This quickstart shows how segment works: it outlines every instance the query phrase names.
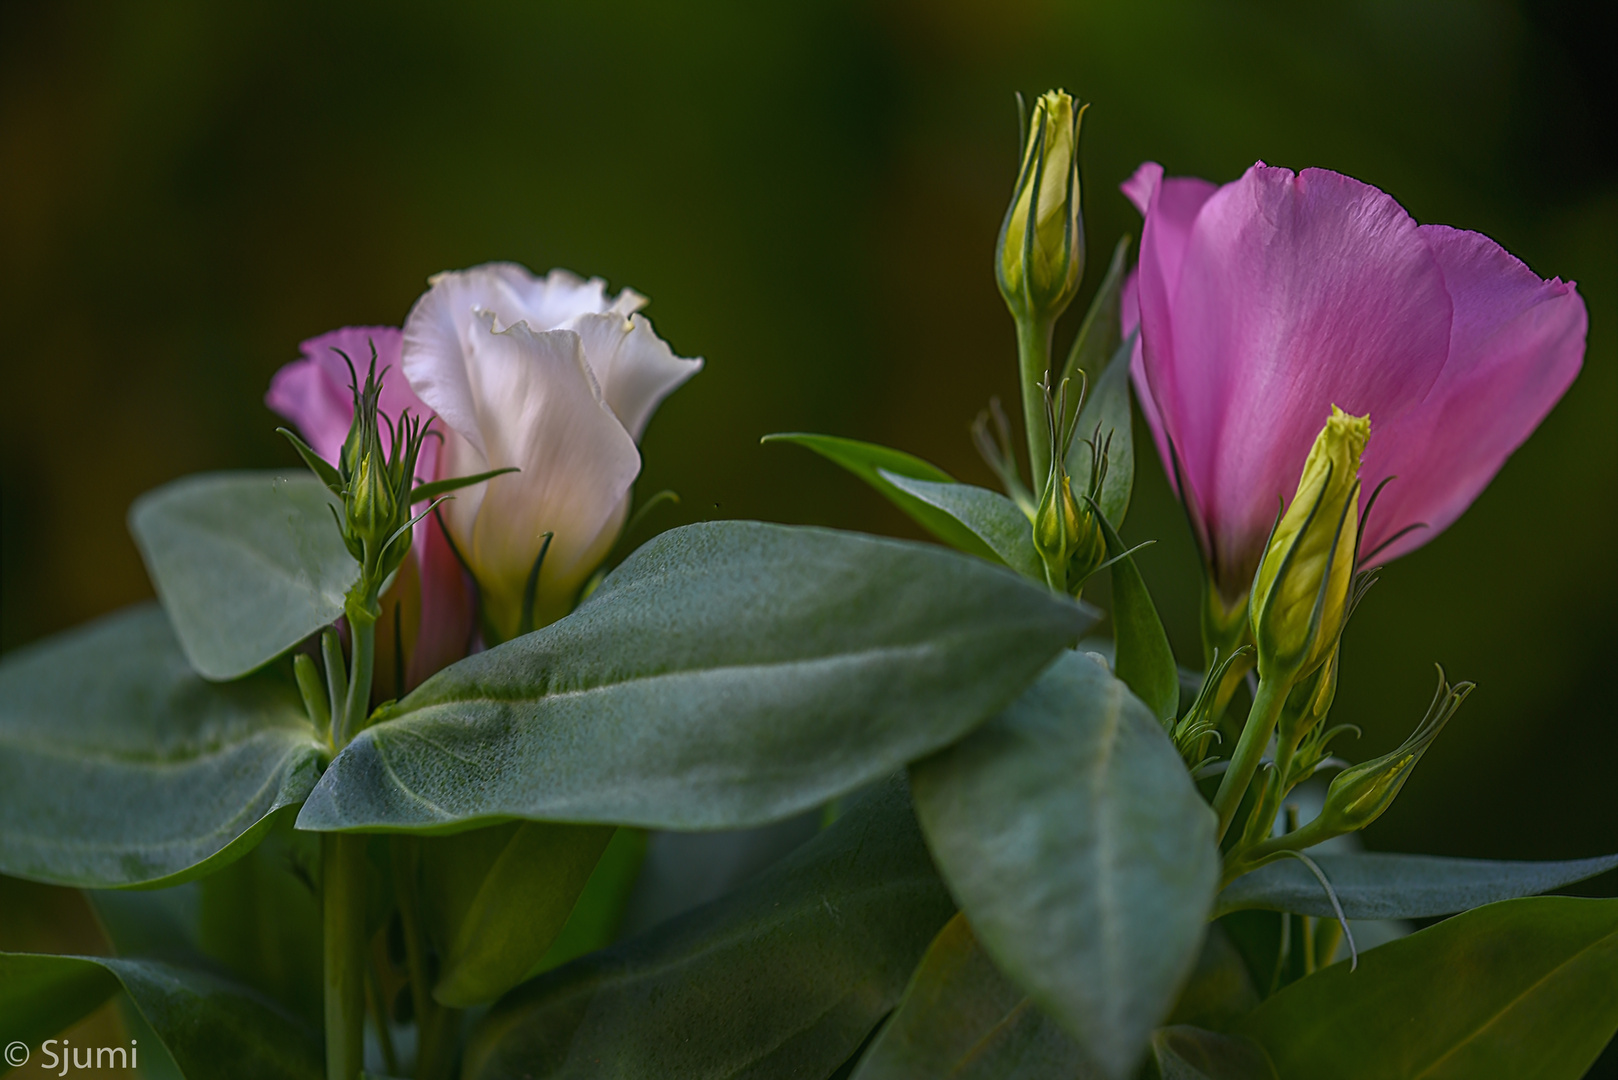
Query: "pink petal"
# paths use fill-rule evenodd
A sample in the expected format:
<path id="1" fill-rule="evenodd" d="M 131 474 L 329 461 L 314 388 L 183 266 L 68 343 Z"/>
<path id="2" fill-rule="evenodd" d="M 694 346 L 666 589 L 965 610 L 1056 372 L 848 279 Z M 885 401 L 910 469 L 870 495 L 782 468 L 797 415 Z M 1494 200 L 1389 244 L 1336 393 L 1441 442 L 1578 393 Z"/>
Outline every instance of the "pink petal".
<path id="1" fill-rule="evenodd" d="M 270 409 L 286 419 L 301 437 L 325 460 L 334 464 L 350 427 L 353 401 L 348 390 L 334 382 L 320 366 L 308 359 L 299 359 L 280 368 L 273 377 L 264 401 Z"/>
<path id="2" fill-rule="evenodd" d="M 1141 294 L 1145 373 L 1208 533 L 1208 557 L 1227 597 L 1245 590 L 1281 499 L 1291 497 L 1309 448 L 1334 404 L 1355 415 L 1371 415 L 1372 441 L 1423 400 L 1440 374 L 1448 344 L 1451 303 L 1437 262 L 1408 214 L 1386 193 L 1339 174 L 1313 168 L 1300 174 L 1259 164 L 1205 201 L 1194 222 L 1176 285 L 1165 293 L 1143 266 Z"/>
<path id="3" fill-rule="evenodd" d="M 470 650 L 475 620 L 475 600 L 471 586 L 437 519 L 430 516 L 415 529 L 413 551 L 417 559 L 421 584 L 421 606 L 419 630 L 407 671 L 406 689 L 414 688 L 432 674 L 467 655 Z"/>
<path id="4" fill-rule="evenodd" d="M 1419 231 L 1436 257 L 1455 311 L 1444 367 L 1421 405 L 1374 433 L 1361 471 L 1368 491 L 1385 476 L 1395 476 L 1378 499 L 1366 525 L 1361 552 L 1368 556 L 1408 524 L 1426 524 L 1392 542 L 1373 560 L 1381 563 L 1417 548 L 1443 530 L 1465 510 L 1561 397 L 1581 368 L 1587 325 L 1586 308 L 1573 283 L 1544 280 L 1486 236 L 1441 226 L 1422 226 Z"/>

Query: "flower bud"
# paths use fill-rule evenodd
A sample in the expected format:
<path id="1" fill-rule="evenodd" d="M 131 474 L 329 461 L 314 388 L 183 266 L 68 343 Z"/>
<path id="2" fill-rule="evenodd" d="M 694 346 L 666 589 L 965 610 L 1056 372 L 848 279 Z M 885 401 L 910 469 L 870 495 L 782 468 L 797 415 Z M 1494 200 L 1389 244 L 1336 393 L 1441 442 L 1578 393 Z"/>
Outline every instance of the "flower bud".
<path id="1" fill-rule="evenodd" d="M 1416 765 L 1474 687 L 1473 683 L 1463 682 L 1451 687 L 1440 667 L 1438 690 L 1426 716 L 1413 734 L 1395 751 L 1369 762 L 1347 768 L 1335 778 L 1328 789 L 1323 810 L 1309 828 L 1321 834 L 1318 839 L 1311 836 L 1311 843 L 1365 828 L 1374 821 L 1390 806 Z"/>
<path id="2" fill-rule="evenodd" d="M 1105 559 L 1105 540 L 1091 508 L 1079 504 L 1071 491 L 1071 479 L 1063 470 L 1056 483 L 1049 484 L 1037 511 L 1034 526 L 1034 544 L 1044 563 L 1048 582 L 1055 589 L 1068 592 L 1076 589 Z"/>
<path id="3" fill-rule="evenodd" d="M 1036 103 L 1029 127 L 1015 193 L 1001 229 L 996 265 L 997 279 L 1009 307 L 1015 316 L 1056 319 L 1073 299 L 1082 276 L 1084 256 L 1077 146 L 1083 111 L 1065 91 L 1057 90 L 1044 93 Z"/>
<path id="4" fill-rule="evenodd" d="M 1306 460 L 1295 497 L 1273 531 L 1251 590 L 1250 610 L 1261 678 L 1290 678 L 1311 673 L 1332 653 L 1348 611 L 1358 532 L 1359 464 L 1370 430 L 1369 417 L 1352 417 L 1335 406 Z"/>

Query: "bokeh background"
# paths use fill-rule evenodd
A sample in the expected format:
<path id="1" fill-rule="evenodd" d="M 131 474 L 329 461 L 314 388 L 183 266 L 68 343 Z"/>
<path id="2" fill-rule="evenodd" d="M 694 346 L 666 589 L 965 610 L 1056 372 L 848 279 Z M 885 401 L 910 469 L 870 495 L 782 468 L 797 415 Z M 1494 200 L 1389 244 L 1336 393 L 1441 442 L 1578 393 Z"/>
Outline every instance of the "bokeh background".
<path id="1" fill-rule="evenodd" d="M 1618 471 L 1618 179 L 1612 106 L 1612 4 L 1409 0 L 1370 3 L 831 0 L 431 4 L 298 0 L 117 4 L 98 1 L 0 6 L 0 490 L 4 494 L 0 646 L 7 650 L 150 594 L 123 515 L 139 492 L 193 470 L 296 465 L 260 398 L 302 339 L 347 323 L 399 323 L 431 272 L 500 258 L 600 275 L 648 294 L 658 331 L 708 368 L 661 409 L 646 438 L 643 493 L 674 487 L 685 502 L 660 522 L 742 516 L 916 536 L 908 522 L 851 478 L 797 448 L 758 445 L 762 433 L 799 429 L 856 436 L 908 449 L 971 481 L 989 483 L 966 426 L 992 393 L 1015 401 L 1012 333 L 991 277 L 990 254 L 1015 167 L 1014 94 L 1062 85 L 1090 101 L 1083 160 L 1093 288 L 1108 249 L 1139 222 L 1115 187 L 1144 158 L 1223 182 L 1254 161 L 1342 170 L 1393 192 L 1418 219 L 1485 231 L 1545 275 L 1576 279 L 1591 311 L 1587 365 L 1569 395 L 1456 527 L 1388 570 L 1350 627 L 1335 718 L 1364 726 L 1355 757 L 1391 749 L 1423 714 L 1438 662 L 1481 685 L 1368 841 L 1373 847 L 1495 857 L 1571 857 L 1618 850 L 1618 732 L 1613 701 Z M 1183 660 L 1196 659 L 1196 558 L 1147 441 L 1137 439 L 1143 467 L 1125 538 L 1161 540 L 1140 557 Z M 1618 893 L 1614 874 L 1585 891 Z"/>

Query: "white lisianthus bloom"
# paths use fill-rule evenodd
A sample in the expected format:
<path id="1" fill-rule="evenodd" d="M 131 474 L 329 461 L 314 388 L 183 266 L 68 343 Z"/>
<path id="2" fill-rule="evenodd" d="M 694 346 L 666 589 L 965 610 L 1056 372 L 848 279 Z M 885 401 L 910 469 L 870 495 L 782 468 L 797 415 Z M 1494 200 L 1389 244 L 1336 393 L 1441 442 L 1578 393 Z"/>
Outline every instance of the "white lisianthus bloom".
<path id="1" fill-rule="evenodd" d="M 495 263 L 435 276 L 405 320 L 402 365 L 409 384 L 442 421 L 445 440 L 440 474 L 469 475 L 512 466 L 520 470 L 460 491 L 442 509 L 450 535 L 478 581 L 488 626 L 502 640 L 518 633 L 529 576 L 550 532 L 534 595 L 533 627 L 542 626 L 566 613 L 585 579 L 607 554 L 624 523 L 632 485 L 641 467 L 637 443 L 658 403 L 702 367 L 702 360 L 678 358 L 638 311 L 647 299 L 628 289 L 611 298 L 600 278 L 585 280 L 558 268 L 541 279 L 515 263 Z"/>

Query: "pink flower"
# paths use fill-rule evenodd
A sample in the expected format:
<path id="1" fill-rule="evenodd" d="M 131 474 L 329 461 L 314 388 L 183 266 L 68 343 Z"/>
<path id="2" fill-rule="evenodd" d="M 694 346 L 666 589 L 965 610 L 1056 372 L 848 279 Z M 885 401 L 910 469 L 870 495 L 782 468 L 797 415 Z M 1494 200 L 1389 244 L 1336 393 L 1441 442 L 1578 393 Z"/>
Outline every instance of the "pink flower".
<path id="1" fill-rule="evenodd" d="M 1259 164 L 1223 188 L 1195 178 L 1164 179 L 1162 166 L 1148 162 L 1121 187 L 1145 217 L 1138 268 L 1124 295 L 1125 328 L 1140 327 L 1132 378 L 1163 461 L 1188 510 L 1213 581 L 1226 605 L 1233 606 L 1249 588 L 1280 499 L 1294 492 L 1310 447 L 1334 406 L 1371 419 L 1371 437 L 1363 458 L 1361 508 L 1388 477 L 1362 532 L 1361 560 L 1385 561 L 1413 550 L 1437 535 L 1464 511 L 1567 389 L 1581 366 L 1588 317 L 1572 282 L 1543 279 L 1482 234 L 1415 222 L 1392 197 L 1354 179 L 1319 168 L 1296 173 Z"/>
<path id="2" fill-rule="evenodd" d="M 381 411 L 397 422 L 404 409 L 424 419 L 433 415 L 412 390 L 401 369 L 402 331 L 392 327 L 345 327 L 301 343 L 303 358 L 283 366 L 273 377 L 266 399 L 267 406 L 290 421 L 309 445 L 326 460 L 335 464 L 353 418 L 349 367 L 337 350 L 348 355 L 362 381 L 375 345 L 378 374 L 384 373 L 380 403 Z M 392 659 L 391 633 L 394 604 L 402 602 L 406 661 L 404 684 L 407 689 L 468 653 L 473 631 L 474 599 L 464 572 L 438 523 L 430 517 L 415 527 L 411 554 L 383 602 L 384 617 L 379 626 L 378 697 L 392 696 L 393 686 L 383 670 Z M 418 480 L 437 480 L 440 439 L 429 437 L 423 444 L 417 467 Z"/>

